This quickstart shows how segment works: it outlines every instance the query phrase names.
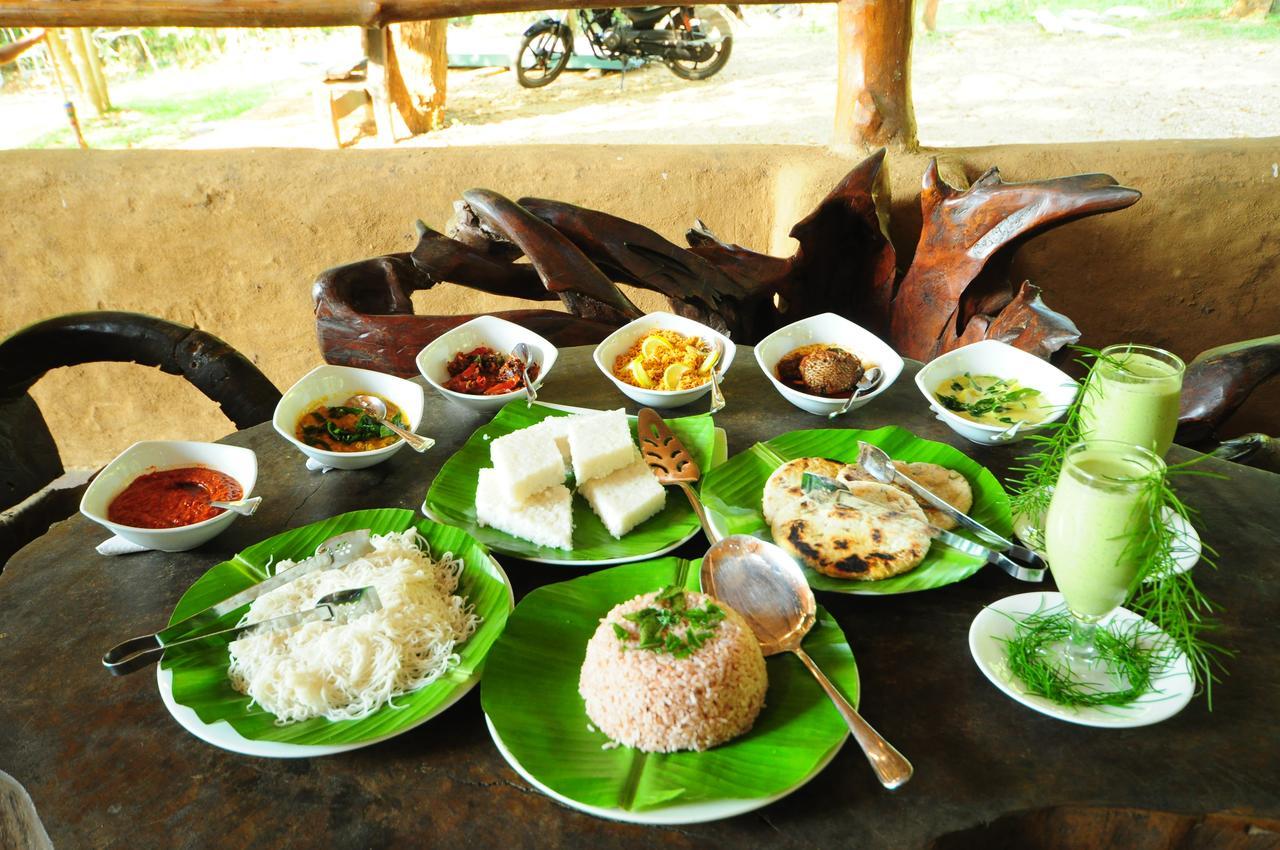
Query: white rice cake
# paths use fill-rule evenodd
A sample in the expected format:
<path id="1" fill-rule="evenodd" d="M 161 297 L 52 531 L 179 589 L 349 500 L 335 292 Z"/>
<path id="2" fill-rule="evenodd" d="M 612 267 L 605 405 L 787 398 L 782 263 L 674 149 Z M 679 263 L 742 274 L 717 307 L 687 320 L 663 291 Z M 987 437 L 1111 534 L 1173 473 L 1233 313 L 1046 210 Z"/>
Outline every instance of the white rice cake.
<path id="1" fill-rule="evenodd" d="M 606 476 L 629 464 L 634 460 L 636 449 L 633 443 L 625 414 L 620 411 L 610 411 L 597 414 L 573 418 L 568 425 L 568 438 L 574 475 L 579 486 L 593 479 Z"/>
<path id="2" fill-rule="evenodd" d="M 550 416 L 531 428 L 539 429 L 554 439 L 566 466 L 571 467 L 571 455 L 568 437 L 568 430 L 571 422 L 576 419 L 598 415 L 593 412 L 572 414 L 565 416 Z M 625 414 L 624 409 L 620 408 L 616 412 Z"/>
<path id="3" fill-rule="evenodd" d="M 491 443 L 490 453 L 494 471 L 506 489 L 505 501 L 509 503 L 522 503 L 542 490 L 563 483 L 565 475 L 565 464 L 553 438 L 544 431 L 535 426 L 516 431 L 498 438 Z"/>
<path id="4" fill-rule="evenodd" d="M 495 469 L 480 469 L 476 494 L 476 514 L 478 523 L 542 546 L 560 549 L 571 550 L 573 522 L 570 490 L 561 483 L 542 490 L 520 504 L 511 503 L 505 481 Z"/>
<path id="5" fill-rule="evenodd" d="M 633 450 L 634 462 L 608 475 L 587 481 L 579 486 L 579 490 L 614 538 L 620 538 L 636 526 L 658 513 L 665 505 L 666 490 L 659 482 L 646 462 Z"/>

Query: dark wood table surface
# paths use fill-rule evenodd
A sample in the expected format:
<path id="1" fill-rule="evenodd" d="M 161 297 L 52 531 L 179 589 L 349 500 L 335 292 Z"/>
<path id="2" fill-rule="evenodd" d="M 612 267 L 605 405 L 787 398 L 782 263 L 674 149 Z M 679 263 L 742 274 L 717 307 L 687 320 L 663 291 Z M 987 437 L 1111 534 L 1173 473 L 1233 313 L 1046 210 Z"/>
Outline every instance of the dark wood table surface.
<path id="1" fill-rule="evenodd" d="M 1179 490 L 1201 514 L 1203 539 L 1219 553 L 1220 569 L 1199 568 L 1198 584 L 1223 607 L 1221 641 L 1237 652 L 1209 710 L 1203 697 L 1163 724 L 1130 730 L 1098 730 L 1057 721 L 1024 708 L 991 686 L 970 658 L 967 628 L 984 603 L 1032 589 L 989 567 L 965 582 L 929 592 L 891 597 L 820 596 L 848 635 L 861 671 L 863 714 L 915 763 L 915 778 L 896 793 L 882 790 L 851 741 L 816 780 L 783 801 L 728 821 L 682 827 L 648 827 L 609 822 L 564 808 L 525 784 L 497 753 L 484 726 L 477 689 L 438 718 L 398 738 L 348 754 L 305 760 L 265 760 L 224 752 L 189 735 L 166 713 L 151 672 L 115 679 L 100 667 L 101 652 L 121 639 L 161 628 L 182 592 L 208 568 L 262 538 L 345 511 L 376 506 L 419 507 L 436 470 L 485 418 L 451 405 L 428 389 L 423 431 L 439 441 L 425 456 L 404 449 L 388 462 L 360 472 L 309 473 L 300 454 L 265 423 L 225 439 L 257 451 L 262 509 L 194 552 L 103 557 L 93 551 L 107 532 L 79 515 L 59 524 L 14 557 L 0 576 L 0 765 L 27 787 L 57 847 L 652 847 L 925 847 L 935 837 L 1017 811 L 1064 804 L 1100 805 L 1192 813 L 1233 812 L 1260 818 L 1280 818 L 1280 675 L 1280 553 L 1280 476 L 1212 460 L 1203 465 L 1226 478 L 1187 478 Z M 759 370 L 749 349 L 742 349 L 724 384 L 729 406 L 716 419 L 728 432 L 730 454 L 785 432 L 831 424 L 785 403 Z M 841 427 L 905 426 L 920 436 L 954 444 L 1003 477 L 1016 452 L 969 445 L 933 417 L 911 380 L 919 364 L 912 364 L 882 397 L 837 423 Z M 626 401 L 591 363 L 589 348 L 566 349 L 541 394 L 548 401 L 604 408 Z M 537 585 L 581 575 L 583 568 L 547 567 L 501 557 L 519 598 Z M 706 545 L 699 536 L 680 553 L 698 558 Z M 704 411 L 706 399 L 677 414 Z"/>

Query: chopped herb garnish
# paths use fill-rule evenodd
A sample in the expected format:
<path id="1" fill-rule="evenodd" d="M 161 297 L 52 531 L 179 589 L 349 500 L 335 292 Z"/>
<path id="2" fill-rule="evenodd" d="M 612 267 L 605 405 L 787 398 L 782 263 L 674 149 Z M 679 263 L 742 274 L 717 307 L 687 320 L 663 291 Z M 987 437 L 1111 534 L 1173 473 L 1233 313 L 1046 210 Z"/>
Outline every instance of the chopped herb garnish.
<path id="1" fill-rule="evenodd" d="M 624 615 L 624 619 L 635 624 L 638 632 L 634 633 L 616 623 L 612 624 L 614 633 L 624 645 L 624 649 L 636 649 L 666 653 L 678 658 L 686 658 L 703 645 L 712 635 L 725 616 L 724 610 L 712 602 L 699 607 L 689 609 L 684 589 L 677 585 L 670 585 L 659 591 L 655 598 L 655 605 Z M 678 633 L 680 628 L 684 628 L 683 634 Z"/>

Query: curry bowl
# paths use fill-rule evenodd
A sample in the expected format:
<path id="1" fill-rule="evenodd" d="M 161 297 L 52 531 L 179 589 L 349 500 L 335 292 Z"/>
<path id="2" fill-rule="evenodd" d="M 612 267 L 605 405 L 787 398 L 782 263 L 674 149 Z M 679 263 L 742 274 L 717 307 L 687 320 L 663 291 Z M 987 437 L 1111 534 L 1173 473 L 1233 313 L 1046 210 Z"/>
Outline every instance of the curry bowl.
<path id="1" fill-rule="evenodd" d="M 136 442 L 110 462 L 92 481 L 82 497 L 80 512 L 116 535 L 134 544 L 158 551 L 179 552 L 201 545 L 224 531 L 239 515 L 230 510 L 200 522 L 169 528 L 145 528 L 121 524 L 108 519 L 108 510 L 113 500 L 138 477 L 147 473 L 189 467 L 202 467 L 228 475 L 240 485 L 243 499 L 251 496 L 257 481 L 257 460 L 254 451 L 242 447 L 205 442 L 160 440 Z"/>
<path id="2" fill-rule="evenodd" d="M 864 406 L 888 389 L 899 377 L 904 367 L 904 361 L 893 349 L 874 334 L 851 321 L 834 313 L 825 313 L 798 320 L 770 334 L 755 346 L 754 352 L 759 366 L 779 393 L 794 406 L 811 413 L 825 416 L 843 408 L 848 398 L 832 397 L 803 392 L 783 382 L 777 375 L 777 364 L 788 354 L 805 345 L 824 344 L 840 347 L 857 357 L 866 370 L 875 365 L 884 372 L 879 384 L 873 391 L 857 398 L 850 407 L 851 411 Z"/>
<path id="3" fill-rule="evenodd" d="M 484 315 L 473 319 L 441 335 L 422 349 L 416 357 L 416 365 L 426 381 L 444 397 L 474 411 L 491 412 L 498 410 L 508 402 L 525 395 L 524 387 L 508 392 L 490 395 L 475 395 L 448 389 L 444 385 L 450 378 L 447 366 L 459 353 L 469 352 L 479 346 L 484 346 L 509 355 L 518 343 L 526 343 L 532 350 L 532 361 L 538 365 L 538 375 L 530 381 L 535 390 L 541 386 L 556 363 L 558 352 L 555 346 L 542 336 L 522 326 L 495 316 Z"/>
<path id="4" fill-rule="evenodd" d="M 1061 418 L 1076 396 L 1080 386 L 1070 376 L 1050 363 L 1030 353 L 996 340 L 985 340 L 949 351 L 929 362 L 915 375 L 915 383 L 935 413 L 935 417 L 946 424 L 958 434 L 974 443 L 992 445 L 1015 442 Z M 1040 391 L 1043 403 L 1051 409 L 1045 418 L 1013 429 L 1010 424 L 990 424 L 974 421 L 945 408 L 936 396 L 937 387 L 945 380 L 965 374 L 991 376 L 1017 381 L 1022 386 Z"/>
<path id="5" fill-rule="evenodd" d="M 595 350 L 593 358 L 600 371 L 613 382 L 622 393 L 640 405 L 655 408 L 674 408 L 694 402 L 708 393 L 711 388 L 710 379 L 699 385 L 685 389 L 668 390 L 640 387 L 620 379 L 613 373 L 613 366 L 617 358 L 650 333 L 659 330 L 673 331 L 686 337 L 698 337 L 709 343 L 720 342 L 724 352 L 721 362 L 712 366 L 722 378 L 732 364 L 735 354 L 735 345 L 727 336 L 697 321 L 665 312 L 654 312 L 633 320 L 604 339 Z"/>
<path id="6" fill-rule="evenodd" d="M 386 460 L 406 445 L 401 437 L 383 447 L 359 451 L 333 451 L 308 444 L 297 437 L 298 421 L 318 404 L 339 404 L 355 394 L 372 394 L 392 403 L 402 411 L 408 430 L 416 432 L 421 422 L 424 409 L 423 387 L 412 381 L 389 374 L 359 368 L 325 364 L 314 369 L 294 384 L 283 396 L 275 408 L 273 424 L 277 431 L 309 458 L 324 466 L 348 470 L 366 468 Z"/>

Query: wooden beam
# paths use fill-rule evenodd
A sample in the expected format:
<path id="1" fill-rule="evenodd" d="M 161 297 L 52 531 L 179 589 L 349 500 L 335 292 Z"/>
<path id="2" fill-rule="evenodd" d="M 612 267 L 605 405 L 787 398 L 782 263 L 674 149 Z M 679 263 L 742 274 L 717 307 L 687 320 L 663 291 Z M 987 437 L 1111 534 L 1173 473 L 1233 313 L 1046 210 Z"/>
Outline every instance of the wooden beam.
<path id="1" fill-rule="evenodd" d="M 133 27 L 160 26 L 225 27 L 259 27 L 384 26 L 390 23 L 438 19 L 483 14 L 542 11 L 547 8 L 546 0 L 38 0 L 0 0 L 0 26 Z M 598 6 L 600 0 L 560 0 L 555 8 L 583 8 Z M 746 4 L 777 5 L 776 0 L 743 0 Z"/>
<path id="2" fill-rule="evenodd" d="M 910 86 L 910 57 L 912 37 L 913 0 L 841 0 L 838 4 L 838 54 L 835 144 L 841 146 L 878 147 L 888 145 L 913 149 L 917 147 L 917 133 Z"/>

